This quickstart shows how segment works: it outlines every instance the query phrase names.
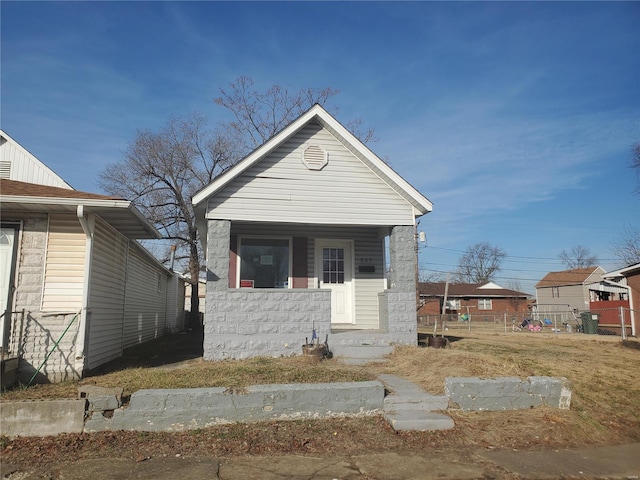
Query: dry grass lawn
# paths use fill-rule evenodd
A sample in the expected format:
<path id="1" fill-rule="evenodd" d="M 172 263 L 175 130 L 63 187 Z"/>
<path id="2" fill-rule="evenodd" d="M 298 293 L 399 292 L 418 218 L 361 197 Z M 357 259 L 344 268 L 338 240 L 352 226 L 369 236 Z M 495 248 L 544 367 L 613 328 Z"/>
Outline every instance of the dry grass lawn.
<path id="1" fill-rule="evenodd" d="M 564 446 L 618 443 L 640 441 L 640 343 L 635 338 L 623 343 L 617 338 L 578 334 L 554 334 L 525 332 L 487 333 L 460 331 L 452 337 L 448 348 L 401 347 L 384 362 L 361 367 L 344 365 L 335 359 L 312 365 L 301 357 L 274 359 L 264 358 L 242 361 L 209 362 L 193 360 L 177 366 L 147 367 L 139 347 L 139 357 L 111 366 L 111 371 L 76 382 L 39 386 L 2 392 L 1 401 L 28 399 L 76 397 L 79 384 L 93 384 L 107 387 L 122 386 L 126 395 L 143 388 L 173 388 L 219 386 L 236 388 L 254 384 L 351 381 L 375 379 L 381 373 L 395 374 L 415 382 L 431 393 L 443 393 L 445 377 L 470 376 L 489 378 L 512 376 L 523 378 L 534 375 L 568 378 L 572 386 L 572 408 L 566 411 L 548 408 L 509 412 L 473 412 L 449 411 L 456 424 L 455 434 L 441 433 L 431 437 L 438 445 L 519 447 L 523 445 Z M 168 346 L 161 343 L 155 346 L 163 348 Z"/>

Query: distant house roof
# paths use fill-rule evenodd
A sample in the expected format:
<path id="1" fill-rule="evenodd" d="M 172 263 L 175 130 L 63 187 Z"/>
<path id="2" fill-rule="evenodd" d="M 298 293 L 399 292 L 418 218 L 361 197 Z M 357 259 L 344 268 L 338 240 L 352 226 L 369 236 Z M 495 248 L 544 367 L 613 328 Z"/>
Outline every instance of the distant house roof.
<path id="1" fill-rule="evenodd" d="M 77 212 L 77 207 L 81 205 L 85 213 L 94 213 L 98 215 L 128 238 L 135 239 L 154 239 L 162 237 L 154 227 L 131 202 L 117 197 L 85 192 L 63 188 L 10 180 L 0 179 L 0 202 L 2 206 L 2 214 L 5 218 L 12 212 L 23 211 L 44 212 Z"/>
<path id="2" fill-rule="evenodd" d="M 623 277 L 632 276 L 640 272 L 640 261 L 639 263 L 635 263 L 619 269 L 614 271 L 608 272 L 602 276 L 606 278 Z"/>
<path id="3" fill-rule="evenodd" d="M 447 296 L 450 298 L 461 298 L 465 297 L 482 298 L 489 298 L 493 297 L 506 298 L 523 297 L 527 298 L 531 296 L 526 293 L 504 288 L 492 282 L 472 284 L 466 283 L 450 283 L 447 290 Z M 419 285 L 419 292 L 421 296 L 434 297 L 444 297 L 446 285 L 446 282 L 421 282 Z"/>
<path id="4" fill-rule="evenodd" d="M 545 288 L 557 286 L 582 285 L 594 274 L 600 271 L 599 273 L 604 273 L 604 269 L 598 266 L 593 267 L 580 268 L 562 271 L 550 272 L 543 277 L 535 286 L 535 288 Z"/>

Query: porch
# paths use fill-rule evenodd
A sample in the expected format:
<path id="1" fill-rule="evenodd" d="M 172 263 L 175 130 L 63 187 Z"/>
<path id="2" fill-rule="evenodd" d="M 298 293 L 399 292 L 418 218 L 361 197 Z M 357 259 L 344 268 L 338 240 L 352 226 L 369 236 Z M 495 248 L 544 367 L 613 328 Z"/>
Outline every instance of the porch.
<path id="1" fill-rule="evenodd" d="M 380 352 L 376 356 L 389 353 L 395 344 L 417 345 L 417 337 L 414 233 L 412 226 L 397 226 L 389 229 L 389 280 L 385 278 L 385 242 L 378 228 L 332 228 L 329 236 L 338 237 L 338 243 L 325 241 L 328 229 L 322 226 L 250 225 L 210 219 L 208 231 L 208 267 L 206 312 L 204 322 L 204 358 L 208 360 L 240 359 L 258 356 L 287 356 L 300 354 L 302 345 L 315 338 L 327 344 L 336 356 L 359 347 Z M 339 250 L 334 244 L 346 244 L 335 260 L 326 260 L 327 251 Z M 259 238 L 281 239 L 281 242 L 259 242 Z M 277 229 L 280 236 L 264 234 Z M 288 276 L 278 277 L 279 271 L 290 272 Z M 358 264 L 366 264 L 368 268 L 360 269 Z M 243 238 L 250 238 L 251 242 L 243 243 Z M 291 258 L 291 265 L 285 264 Z M 275 288 L 265 288 L 269 284 Z"/>

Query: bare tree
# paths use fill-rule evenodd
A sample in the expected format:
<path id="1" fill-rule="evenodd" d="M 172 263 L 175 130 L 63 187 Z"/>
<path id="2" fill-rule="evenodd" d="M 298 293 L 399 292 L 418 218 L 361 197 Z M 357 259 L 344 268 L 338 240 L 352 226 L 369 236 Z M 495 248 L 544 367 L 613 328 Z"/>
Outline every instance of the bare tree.
<path id="1" fill-rule="evenodd" d="M 599 261 L 598 257 L 591 254 L 590 250 L 583 246 L 579 245 L 571 248 L 569 251 L 565 250 L 561 251 L 558 257 L 561 262 L 565 265 L 567 269 L 585 268 L 597 265 Z"/>
<path id="2" fill-rule="evenodd" d="M 250 77 L 242 76 L 231 83 L 229 89 L 220 89 L 221 95 L 213 100 L 216 104 L 229 110 L 233 115 L 234 119 L 226 125 L 230 131 L 235 133 L 236 137 L 242 140 L 242 147 L 246 153 L 259 146 L 283 129 L 315 104 L 325 105 L 327 101 L 338 94 L 338 90 L 328 87 L 319 89 L 305 88 L 292 92 L 288 88 L 278 85 L 274 85 L 265 91 L 255 89 L 255 83 Z M 364 143 L 373 142 L 377 140 L 373 129 L 364 129 L 360 118 L 345 123 L 346 128 Z"/>
<path id="3" fill-rule="evenodd" d="M 621 234 L 620 233 L 614 242 L 612 249 L 614 256 L 620 260 L 621 266 L 627 266 L 640 262 L 640 228 L 634 227 L 625 227 Z"/>
<path id="4" fill-rule="evenodd" d="M 236 163 L 251 150 L 268 140 L 315 103 L 322 104 L 339 92 L 333 89 L 303 89 L 293 93 L 277 84 L 264 92 L 257 91 L 249 77 L 240 77 L 232 84 L 229 92 L 222 91 L 222 96 L 214 101 L 231 111 L 236 120 L 215 129 L 208 129 L 205 117 L 195 113 L 183 118 L 170 118 L 166 125 L 157 132 L 139 131 L 125 152 L 123 161 L 109 165 L 100 176 L 100 186 L 108 193 L 130 199 L 149 218 L 164 237 L 177 247 L 176 261 L 184 261 L 192 286 L 190 323 L 195 326 L 199 314 L 198 285 L 199 274 L 204 261 L 191 200 L 194 194 L 209 184 L 221 173 Z M 165 263 L 169 258 L 168 247 L 164 253 L 156 248 L 154 253 Z"/>
<path id="5" fill-rule="evenodd" d="M 458 268 L 454 274 L 454 279 L 457 282 L 474 283 L 482 283 L 490 281 L 492 278 L 500 269 L 502 261 L 507 254 L 501 249 L 486 242 L 479 242 L 467 248 L 463 256 L 459 259 Z"/>
<path id="6" fill-rule="evenodd" d="M 519 294 L 522 293 L 522 289 L 520 280 L 516 279 L 512 279 L 507 282 L 507 287 L 515 293 L 509 295 L 508 300 L 509 304 L 513 307 L 514 312 L 519 313 L 522 305 L 526 303 L 526 299 Z"/>
<path id="7" fill-rule="evenodd" d="M 635 171 L 637 178 L 637 185 L 635 191 L 635 193 L 640 195 L 640 141 L 632 147 L 632 158 L 630 163 L 630 167 Z"/>
<path id="8" fill-rule="evenodd" d="M 98 178 L 103 191 L 131 200 L 156 227 L 170 243 L 177 246 L 176 260 L 184 263 L 188 271 L 192 287 L 190 324 L 195 327 L 199 310 L 198 287 L 199 274 L 203 259 L 191 198 L 193 194 L 208 184 L 219 174 L 238 160 L 238 154 L 225 132 L 210 131 L 206 127 L 206 118 L 199 114 L 194 113 L 184 118 L 172 117 L 158 132 L 138 131 L 134 139 L 129 145 L 121 162 L 108 165 Z M 162 262 L 168 262 L 168 249 L 163 253 L 156 249 L 156 254 Z"/>

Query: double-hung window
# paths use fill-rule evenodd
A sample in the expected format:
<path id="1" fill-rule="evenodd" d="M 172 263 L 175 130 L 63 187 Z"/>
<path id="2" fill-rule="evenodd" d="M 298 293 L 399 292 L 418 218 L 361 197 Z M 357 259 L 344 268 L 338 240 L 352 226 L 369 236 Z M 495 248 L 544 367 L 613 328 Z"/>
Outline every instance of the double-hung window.
<path id="1" fill-rule="evenodd" d="M 478 299 L 478 309 L 481 310 L 491 310 L 492 308 L 492 300 L 488 298 L 482 298 Z"/>
<path id="2" fill-rule="evenodd" d="M 241 237 L 239 249 L 240 265 L 239 287 L 266 288 L 289 288 L 290 270 L 290 254 L 291 250 L 290 239 L 282 238 L 263 238 Z"/>

